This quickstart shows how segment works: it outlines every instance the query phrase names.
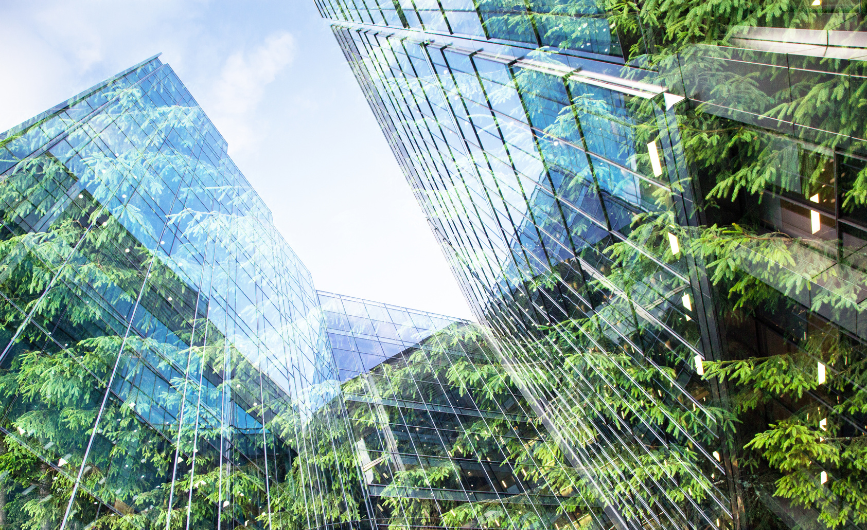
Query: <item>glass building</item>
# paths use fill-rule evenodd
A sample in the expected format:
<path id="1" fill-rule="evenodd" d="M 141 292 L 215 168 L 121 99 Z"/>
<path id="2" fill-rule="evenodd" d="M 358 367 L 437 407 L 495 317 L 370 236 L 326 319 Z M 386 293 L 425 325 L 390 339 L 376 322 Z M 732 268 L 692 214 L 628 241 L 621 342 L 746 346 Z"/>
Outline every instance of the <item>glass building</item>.
<path id="1" fill-rule="evenodd" d="M 551 439 L 493 353 L 479 327 L 471 322 L 320 291 L 319 297 L 326 321 L 351 425 L 351 446 L 357 453 L 372 520 L 371 528 L 494 528 L 527 529 L 580 528 L 592 519 L 577 486 L 577 470 L 568 465 L 555 441 Z"/>
<path id="2" fill-rule="evenodd" d="M 865 371 L 867 331 L 867 37 L 864 3 L 848 1 L 768 2 L 736 8 L 717 6 L 703 18 L 704 2 L 617 4 L 578 0 L 315 0 L 342 50 L 497 356 L 576 471 L 591 528 L 862 528 L 867 524 Z"/>
<path id="3" fill-rule="evenodd" d="M 78 95 L 0 136 L 0 276 L 2 353 L 0 359 L 0 527 L 17 529 L 152 528 L 317 528 L 331 521 L 329 511 L 339 510 L 345 523 L 360 484 L 341 468 L 347 461 L 327 462 L 332 447 L 346 440 L 348 426 L 319 304 L 309 273 L 273 226 L 270 212 L 226 153 L 226 143 L 170 67 L 154 57 Z"/>

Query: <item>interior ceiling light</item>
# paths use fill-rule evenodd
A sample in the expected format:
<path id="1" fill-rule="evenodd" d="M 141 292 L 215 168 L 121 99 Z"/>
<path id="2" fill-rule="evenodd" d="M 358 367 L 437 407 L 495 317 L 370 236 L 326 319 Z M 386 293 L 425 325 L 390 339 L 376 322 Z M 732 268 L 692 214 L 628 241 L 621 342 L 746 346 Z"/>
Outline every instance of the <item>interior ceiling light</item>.
<path id="1" fill-rule="evenodd" d="M 662 170 L 661 163 L 655 140 L 651 142 L 647 144 L 647 145 L 650 156 L 650 160 L 654 176 L 662 176 Z"/>
<path id="2" fill-rule="evenodd" d="M 811 216 L 811 224 L 812 234 L 816 234 L 820 230 L 821 226 L 820 216 L 819 212 L 814 210 L 810 210 Z M 819 195 L 818 193 L 809 198 L 811 202 L 818 203 L 819 201 Z"/>
<path id="3" fill-rule="evenodd" d="M 679 254 L 680 250 L 678 238 L 673 234 L 669 232 L 667 233 L 671 249 L 672 254 L 676 256 Z"/>

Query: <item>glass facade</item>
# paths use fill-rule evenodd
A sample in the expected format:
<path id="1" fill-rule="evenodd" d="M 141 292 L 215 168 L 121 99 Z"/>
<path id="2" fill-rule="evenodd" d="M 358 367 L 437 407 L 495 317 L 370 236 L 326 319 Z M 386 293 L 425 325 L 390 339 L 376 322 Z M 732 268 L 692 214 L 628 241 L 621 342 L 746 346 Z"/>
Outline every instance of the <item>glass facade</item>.
<path id="1" fill-rule="evenodd" d="M 357 451 L 374 528 L 492 528 L 527 529 L 580 528 L 593 518 L 578 490 L 577 471 L 569 466 L 555 441 L 551 439 L 500 363 L 478 327 L 470 322 L 320 291 L 319 296 L 341 380 L 352 432 L 351 449 Z"/>
<path id="2" fill-rule="evenodd" d="M 0 135 L 0 314 L 2 318 L 0 369 L 0 527 L 17 529 L 102 528 L 314 528 L 338 521 L 348 524 L 360 483 L 341 467 L 348 461 L 326 462 L 334 446 L 348 439 L 346 417 L 318 300 L 310 275 L 273 226 L 270 212 L 226 153 L 226 143 L 170 67 L 154 57 Z"/>
<path id="3" fill-rule="evenodd" d="M 867 45 L 862 2 L 769 3 L 716 13 L 700 24 L 692 14 L 703 3 L 686 1 L 644 6 L 640 12 L 582 1 L 419 1 L 315 0 L 346 57 L 467 298 L 504 367 L 578 474 L 590 528 L 859 528 L 867 524 L 865 387 L 867 204 Z"/>
<path id="4" fill-rule="evenodd" d="M 441 36 L 458 35 L 465 38 L 505 43 L 511 46 L 529 49 L 547 46 L 568 49 L 584 56 L 618 57 L 622 59 L 621 38 L 610 24 L 606 12 L 606 3 L 598 0 L 583 0 L 579 2 L 564 2 L 556 0 L 476 0 L 317 0 L 316 3 L 323 17 L 333 20 L 382 26 L 401 29 L 407 28 Z"/>

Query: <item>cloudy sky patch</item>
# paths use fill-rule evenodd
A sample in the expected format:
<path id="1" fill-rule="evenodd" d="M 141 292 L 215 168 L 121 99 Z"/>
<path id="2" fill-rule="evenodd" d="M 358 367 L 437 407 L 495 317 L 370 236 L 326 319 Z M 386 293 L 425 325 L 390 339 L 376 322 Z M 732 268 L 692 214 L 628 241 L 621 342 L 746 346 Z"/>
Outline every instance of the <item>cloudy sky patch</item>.
<path id="1" fill-rule="evenodd" d="M 171 65 L 229 143 L 229 153 L 271 209 L 276 226 L 312 272 L 317 288 L 457 316 L 471 316 L 444 258 L 327 24 L 320 18 L 312 0 L 251 0 L 243 2 L 224 0 L 41 0 L 28 2 L 4 2 L 0 26 L 6 51 L 0 93 L 0 131 L 6 130 L 81 91 L 157 53 Z"/>
<path id="2" fill-rule="evenodd" d="M 287 32 L 280 32 L 266 37 L 263 43 L 249 51 L 241 50 L 232 53 L 225 61 L 213 90 L 212 96 L 201 102 L 211 111 L 210 117 L 229 143 L 230 155 L 255 148 L 257 136 L 261 137 L 262 131 L 257 135 L 253 117 L 255 111 L 261 102 L 266 89 L 291 63 L 295 53 L 296 46 L 292 35 Z"/>

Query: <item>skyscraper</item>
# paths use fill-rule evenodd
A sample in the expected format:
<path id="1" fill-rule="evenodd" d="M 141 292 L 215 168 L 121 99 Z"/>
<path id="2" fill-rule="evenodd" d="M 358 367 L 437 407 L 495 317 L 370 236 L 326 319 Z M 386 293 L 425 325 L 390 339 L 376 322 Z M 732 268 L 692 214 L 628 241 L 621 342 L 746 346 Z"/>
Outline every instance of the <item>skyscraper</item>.
<path id="1" fill-rule="evenodd" d="M 353 487 L 324 472 L 341 472 L 341 467 L 315 468 L 316 456 L 348 433 L 334 365 L 311 276 L 273 226 L 270 212 L 226 153 L 226 143 L 171 69 L 154 57 L 62 103 L 0 136 L 0 210 L 2 217 L 2 313 L 0 489 L 0 524 L 5 528 L 131 528 L 312 527 L 325 524 L 325 500 L 344 512 Z"/>
<path id="2" fill-rule="evenodd" d="M 620 4 L 574 1 L 316 0 L 346 57 L 476 316 L 487 328 L 499 357 L 581 476 L 579 483 L 597 525 L 620 528 L 744 528 L 857 527 L 867 522 L 863 445 L 867 440 L 864 401 L 867 324 L 864 257 L 867 250 L 867 135 L 864 4 L 859 2 L 765 3 L 737 7 L 699 2 Z"/>

